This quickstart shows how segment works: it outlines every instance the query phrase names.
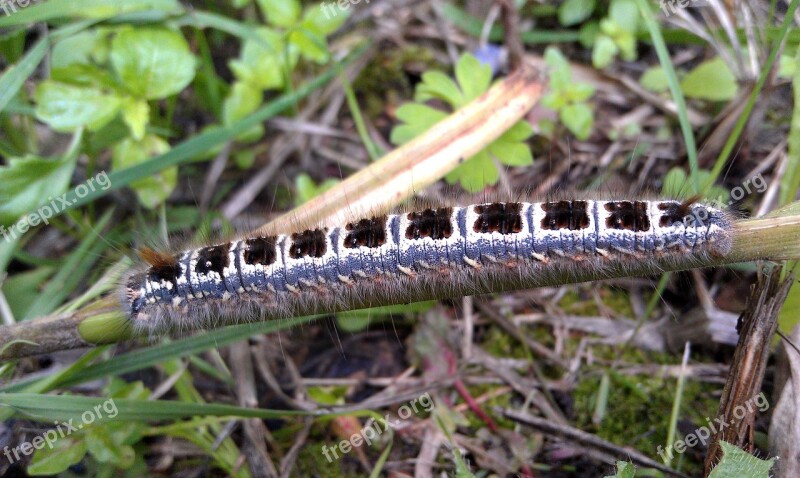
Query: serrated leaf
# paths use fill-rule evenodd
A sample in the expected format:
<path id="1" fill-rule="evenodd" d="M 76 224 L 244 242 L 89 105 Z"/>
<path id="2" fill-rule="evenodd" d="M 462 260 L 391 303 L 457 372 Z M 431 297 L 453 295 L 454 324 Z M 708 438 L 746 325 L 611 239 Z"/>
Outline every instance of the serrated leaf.
<path id="1" fill-rule="evenodd" d="M 256 0 L 259 6 L 268 23 L 275 26 L 284 27 L 288 27 L 296 24 L 300 16 L 302 9 L 299 0 Z"/>
<path id="2" fill-rule="evenodd" d="M 110 55 L 111 62 L 117 74 L 128 90 L 137 96 L 148 99 L 161 99 L 183 90 L 194 79 L 196 62 L 184 37 L 178 32 L 164 28 L 148 28 L 137 27 L 123 29 L 113 38 Z"/>
<path id="3" fill-rule="evenodd" d="M 727 478 L 731 477 L 744 478 L 769 478 L 769 472 L 775 461 L 775 459 L 762 460 L 742 450 L 735 446 L 724 441 L 720 441 L 720 445 L 723 451 L 723 455 L 720 461 L 713 469 L 709 475 L 709 478 Z"/>
<path id="4" fill-rule="evenodd" d="M 490 66 L 482 64 L 472 55 L 468 53 L 461 56 L 456 65 L 455 72 L 456 79 L 463 94 L 463 100 L 465 104 L 473 100 L 485 92 L 488 88 L 491 82 L 492 72 Z M 463 104 L 453 105 L 455 107 L 461 107 Z"/>
<path id="5" fill-rule="evenodd" d="M 391 132 L 390 139 L 393 144 L 402 144 L 423 133 L 436 123 L 447 117 L 447 114 L 426 105 L 410 103 L 400 106 L 396 111 L 396 117 L 405 123 L 397 126 Z"/>
<path id="6" fill-rule="evenodd" d="M 465 103 L 463 94 L 456 83 L 448 76 L 441 72 L 436 71 L 424 72 L 422 76 L 422 81 L 417 87 L 415 91 L 415 101 L 422 102 L 435 98 L 442 99 L 452 106 L 461 105 Z"/>
<path id="7" fill-rule="evenodd" d="M 72 132 L 83 125 L 94 131 L 105 125 L 118 114 L 121 106 L 122 99 L 116 95 L 108 94 L 97 88 L 74 86 L 47 80 L 37 86 L 34 97 L 37 104 L 35 111 L 36 117 L 49 125 L 52 129 L 62 132 Z"/>
<path id="8" fill-rule="evenodd" d="M 484 149 L 474 156 L 468 159 L 445 176 L 446 181 L 450 184 L 460 183 L 461 187 L 470 192 L 478 192 L 486 186 L 496 184 L 499 178 L 499 174 L 486 149 Z"/>
<path id="9" fill-rule="evenodd" d="M 34 211 L 37 207 L 50 203 L 52 199 L 66 191 L 74 170 L 76 157 L 66 157 L 62 159 L 47 159 L 35 156 L 28 156 L 19 158 L 9 158 L 8 165 L 0 167 L 0 216 L 0 224 L 8 225 L 19 219 L 21 215 Z"/>
<path id="10" fill-rule="evenodd" d="M 527 121 L 521 120 L 516 123 L 498 138 L 499 141 L 508 142 L 516 142 L 525 141 L 533 135 L 533 127 Z"/>
<path id="11" fill-rule="evenodd" d="M 667 76 L 664 70 L 661 66 L 656 66 L 647 69 L 640 78 L 639 83 L 646 89 L 657 93 L 661 93 L 667 91 L 669 87 L 668 85 Z"/>
<path id="12" fill-rule="evenodd" d="M 87 451 L 86 443 L 82 440 L 65 437 L 55 441 L 52 448 L 46 446 L 34 453 L 32 460 L 26 471 L 27 474 L 33 476 L 51 476 L 62 472 L 66 470 L 71 466 L 81 461 L 85 455 Z"/>
<path id="13" fill-rule="evenodd" d="M 516 142 L 495 141 L 488 146 L 489 153 L 494 157 L 501 161 L 500 162 L 509 166 L 526 166 L 533 163 L 533 159 L 531 151 L 527 144 Z"/>
<path id="14" fill-rule="evenodd" d="M 570 26 L 578 24 L 590 17 L 595 8 L 595 0 L 567 0 L 558 7 L 558 17 L 559 23 L 563 26 Z"/>
<path id="15" fill-rule="evenodd" d="M 140 140 L 144 137 L 145 129 L 149 121 L 149 105 L 145 100 L 141 99 L 128 98 L 123 101 L 121 109 L 123 119 L 130 129 L 133 139 Z"/>
<path id="16" fill-rule="evenodd" d="M 147 135 L 140 141 L 136 141 L 131 138 L 126 138 L 115 146 L 112 153 L 112 166 L 114 170 L 125 169 L 145 161 L 156 155 L 166 153 L 170 148 L 167 142 L 155 135 Z M 177 167 L 169 167 L 152 176 L 132 182 L 129 186 L 134 189 L 141 204 L 150 209 L 154 208 L 163 202 L 171 193 L 177 183 Z"/>
<path id="17" fill-rule="evenodd" d="M 585 140 L 589 137 L 593 123 L 593 118 L 592 111 L 588 105 L 582 104 L 574 104 L 566 106 L 559 112 L 559 118 L 564 125 L 580 140 Z"/>
<path id="18" fill-rule="evenodd" d="M 689 72 L 683 79 L 680 86 L 685 95 L 689 97 L 714 101 L 724 101 L 732 99 L 736 96 L 738 89 L 738 85 L 735 77 L 726 64 L 721 58 L 718 57 L 711 60 L 705 61 Z"/>

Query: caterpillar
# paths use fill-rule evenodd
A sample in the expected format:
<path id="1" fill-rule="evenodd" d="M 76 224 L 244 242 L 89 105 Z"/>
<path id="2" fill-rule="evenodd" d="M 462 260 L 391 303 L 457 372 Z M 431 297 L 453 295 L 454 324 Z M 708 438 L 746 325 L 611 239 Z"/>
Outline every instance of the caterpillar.
<path id="1" fill-rule="evenodd" d="M 493 202 L 457 207 L 437 207 L 400 214 L 386 214 L 363 218 L 335 227 L 321 227 L 273 236 L 258 235 L 188 250 L 173 255 L 144 250 L 142 255 L 150 267 L 129 274 L 122 285 L 122 305 L 136 332 L 147 334 L 176 329 L 192 329 L 204 326 L 217 317 L 234 316 L 239 320 L 262 320 L 434 298 L 443 298 L 550 284 L 579 267 L 594 268 L 602 273 L 648 260 L 700 260 L 728 255 L 732 244 L 732 218 L 727 211 L 692 200 L 561 200 L 544 202 Z"/>

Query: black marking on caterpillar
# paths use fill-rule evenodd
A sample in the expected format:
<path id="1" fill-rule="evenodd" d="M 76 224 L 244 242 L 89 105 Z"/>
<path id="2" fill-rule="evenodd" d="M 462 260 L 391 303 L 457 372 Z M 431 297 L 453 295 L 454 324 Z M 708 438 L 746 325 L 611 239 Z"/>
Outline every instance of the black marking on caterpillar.
<path id="1" fill-rule="evenodd" d="M 123 286 L 123 305 L 138 333 L 155 333 L 163 330 L 200 328 L 219 316 L 229 316 L 241 321 L 283 318 L 312 313 L 455 295 L 531 287 L 554 282 L 581 266 L 604 273 L 652 260 L 698 263 L 707 258 L 726 256 L 731 249 L 732 219 L 728 212 L 693 201 L 564 200 L 547 202 L 497 202 L 459 207 L 443 207 L 402 214 L 391 214 L 357 220 L 340 227 L 311 229 L 291 234 L 251 237 L 187 251 L 171 256 L 150 251 L 142 256 L 151 264 L 148 269 L 130 274 Z"/>

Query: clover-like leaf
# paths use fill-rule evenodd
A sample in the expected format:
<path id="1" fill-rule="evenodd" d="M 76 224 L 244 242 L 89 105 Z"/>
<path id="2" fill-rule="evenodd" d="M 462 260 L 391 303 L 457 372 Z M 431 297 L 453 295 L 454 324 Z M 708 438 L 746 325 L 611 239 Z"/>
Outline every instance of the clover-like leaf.
<path id="1" fill-rule="evenodd" d="M 112 153 L 112 167 L 116 170 L 127 168 L 143 162 L 153 156 L 167 152 L 170 148 L 169 144 L 158 136 L 152 135 L 146 135 L 140 142 L 130 138 L 126 138 L 115 146 Z M 132 182 L 129 186 L 135 191 L 140 203 L 147 208 L 153 209 L 163 202 L 171 193 L 177 184 L 177 167 L 169 167 L 149 177 Z"/>
<path id="2" fill-rule="evenodd" d="M 144 99 L 161 99 L 181 91 L 191 82 L 195 74 L 196 60 L 183 36 L 179 32 L 163 28 L 125 28 L 118 32 L 112 42 L 110 56 L 111 62 L 120 79 L 131 93 Z"/>

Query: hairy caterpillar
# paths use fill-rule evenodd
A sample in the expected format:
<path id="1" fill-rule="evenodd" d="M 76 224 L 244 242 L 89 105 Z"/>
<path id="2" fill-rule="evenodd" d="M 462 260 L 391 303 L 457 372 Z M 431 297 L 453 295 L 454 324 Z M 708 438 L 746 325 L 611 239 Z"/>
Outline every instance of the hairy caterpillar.
<path id="1" fill-rule="evenodd" d="M 130 274 L 124 282 L 121 301 L 132 324 L 139 333 L 153 333 L 170 329 L 192 329 L 208 324 L 214 317 L 236 316 L 244 320 L 260 320 L 384 304 L 539 286 L 550 283 L 578 267 L 594 268 L 601 272 L 628 267 L 645 260 L 696 260 L 727 255 L 731 248 L 732 217 L 726 212 L 707 204 L 666 200 L 565 200 L 545 202 L 496 202 L 457 207 L 443 207 L 364 218 L 338 227 L 310 229 L 283 235 L 250 237 L 170 255 L 147 251 L 142 255 L 150 265 L 146 270 Z"/>

